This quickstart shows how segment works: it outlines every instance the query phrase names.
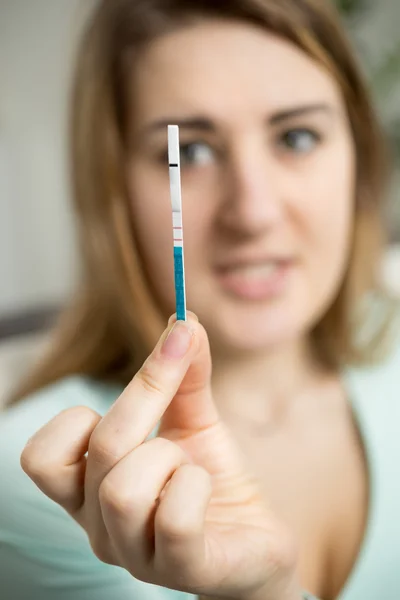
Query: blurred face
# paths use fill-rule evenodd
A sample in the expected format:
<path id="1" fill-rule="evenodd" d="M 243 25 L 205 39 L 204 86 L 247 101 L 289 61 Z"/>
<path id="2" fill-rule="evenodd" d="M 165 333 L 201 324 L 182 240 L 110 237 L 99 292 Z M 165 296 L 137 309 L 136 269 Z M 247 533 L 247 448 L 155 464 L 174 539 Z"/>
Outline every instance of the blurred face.
<path id="1" fill-rule="evenodd" d="M 340 92 L 334 81 L 322 68 L 291 44 L 267 32 L 242 23 L 208 21 L 158 39 L 143 54 L 132 76 L 132 113 L 131 150 L 127 168 L 135 231 L 149 281 L 166 315 L 174 313 L 172 222 L 169 189 L 167 146 L 167 124 L 180 124 L 182 190 L 187 303 L 206 327 L 213 343 L 228 350 L 245 351 L 266 349 L 304 336 L 326 311 L 336 295 L 346 268 L 352 224 L 354 187 L 354 160 L 352 140 Z"/>

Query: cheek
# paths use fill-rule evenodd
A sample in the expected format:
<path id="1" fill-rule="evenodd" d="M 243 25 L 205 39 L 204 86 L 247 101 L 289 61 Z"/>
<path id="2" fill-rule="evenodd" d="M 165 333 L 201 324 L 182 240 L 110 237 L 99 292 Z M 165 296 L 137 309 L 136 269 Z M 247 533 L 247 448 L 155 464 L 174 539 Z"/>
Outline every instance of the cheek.
<path id="1" fill-rule="evenodd" d="M 163 183 L 158 182 L 153 176 L 147 176 L 145 169 L 132 170 L 129 175 L 128 184 L 132 213 L 132 219 L 135 238 L 145 272 L 152 287 L 163 305 L 168 303 L 168 309 L 174 297 L 173 276 L 173 249 L 172 220 L 169 193 L 169 188 Z"/>
<path id="2" fill-rule="evenodd" d="M 134 233 L 138 248 L 147 277 L 156 296 L 162 307 L 170 314 L 175 310 L 172 216 L 168 177 L 157 177 L 154 172 L 148 172 L 144 166 L 130 170 L 128 181 L 128 185 L 131 202 Z M 213 194 L 204 193 L 204 184 L 189 182 L 182 179 L 182 191 L 185 261 L 185 275 L 188 300 L 199 293 L 198 286 L 199 275 L 204 271 L 204 266 L 207 262 L 207 254 L 212 231 L 213 209 Z"/>
<path id="3" fill-rule="evenodd" d="M 310 177 L 310 187 L 306 201 L 308 216 L 308 222 L 313 229 L 313 233 L 322 245 L 329 245 L 333 243 L 346 246 L 349 238 L 354 207 L 354 173 L 355 173 L 353 152 L 350 142 L 341 143 L 334 146 L 325 155 L 321 157 L 320 164 L 313 166 L 314 177 Z"/>
<path id="4" fill-rule="evenodd" d="M 349 254 L 352 236 L 354 209 L 354 170 L 353 159 L 350 149 L 342 149 L 342 153 L 336 152 L 335 156 L 340 158 L 315 171 L 321 174 L 313 183 L 310 189 L 303 222 L 309 227 L 308 236 L 310 242 L 309 255 L 310 264 L 313 264 L 315 273 L 326 286 L 337 287 L 345 269 Z"/>

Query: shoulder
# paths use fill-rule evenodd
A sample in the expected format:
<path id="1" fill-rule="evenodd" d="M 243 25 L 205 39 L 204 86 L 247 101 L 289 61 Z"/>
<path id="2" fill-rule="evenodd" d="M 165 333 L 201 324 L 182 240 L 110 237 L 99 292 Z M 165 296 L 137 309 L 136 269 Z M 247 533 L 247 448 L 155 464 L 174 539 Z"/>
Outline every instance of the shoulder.
<path id="1" fill-rule="evenodd" d="M 31 435 L 61 411 L 79 405 L 87 406 L 102 414 L 106 412 L 121 391 L 115 386 L 107 386 L 83 377 L 69 377 L 42 389 L 0 413 L 0 447 L 6 444 L 21 450 Z"/>
<path id="2" fill-rule="evenodd" d="M 349 368 L 344 374 L 344 382 L 354 417 L 358 425 L 371 462 L 379 469 L 379 473 L 389 473 L 392 468 L 397 468 L 398 459 L 400 451 L 400 438 L 398 433 L 400 426 L 400 337 L 396 322 L 393 326 L 393 342 L 388 353 L 379 363 L 366 367 Z"/>
<path id="3" fill-rule="evenodd" d="M 81 378 L 67 379 L 38 392 L 0 414 L 0 479 L 1 483 L 0 506 L 0 579 L 2 583 L 2 598 L 19 600 L 30 597 L 40 597 L 45 600 L 55 597 L 70 599 L 75 598 L 80 600 L 82 586 L 95 578 L 104 583 L 115 576 L 109 565 L 104 565 L 92 554 L 84 531 L 58 506 L 41 493 L 20 468 L 20 454 L 30 436 L 60 411 L 78 404 L 89 406 L 96 411 L 104 406 L 104 398 Z M 67 587 L 71 587 L 71 596 L 65 594 Z"/>
<path id="4" fill-rule="evenodd" d="M 136 580 L 125 570 L 105 564 L 98 560 L 92 551 L 85 532 L 66 512 L 40 492 L 20 468 L 20 455 L 28 439 L 43 425 L 62 410 L 79 405 L 87 406 L 103 415 L 118 396 L 122 388 L 100 384 L 80 377 L 74 377 L 63 380 L 38 392 L 0 414 L 0 575 L 2 600 L 23 600 L 30 598 L 69 600 L 122 600 L 133 597 L 145 600 L 188 600 L 190 595 L 152 585 Z"/>
<path id="5" fill-rule="evenodd" d="M 398 597 L 399 583 L 398 572 L 394 566 L 400 551 L 400 530 L 398 524 L 398 509 L 400 501 L 400 488 L 397 477 L 400 453 L 400 334 L 395 320 L 391 326 L 392 342 L 390 350 L 380 362 L 372 366 L 347 369 L 344 382 L 365 458 L 368 475 L 369 504 L 368 525 L 360 555 L 349 581 L 341 598 L 366 597 L 379 597 L 374 595 L 377 589 L 376 582 L 380 582 L 383 598 Z"/>
<path id="6" fill-rule="evenodd" d="M 392 322 L 393 329 L 389 347 L 383 358 L 375 364 L 361 367 L 352 367 L 345 370 L 344 377 L 350 387 L 360 399 L 367 398 L 372 402 L 373 398 L 380 399 L 381 404 L 389 403 L 399 397 L 400 385 L 400 317 Z M 396 401 L 396 405 L 400 406 L 400 402 Z"/>
<path id="7" fill-rule="evenodd" d="M 36 494 L 36 489 L 22 470 L 20 466 L 20 456 L 24 447 L 32 435 L 61 411 L 76 406 L 87 406 L 100 414 L 104 414 L 118 395 L 116 388 L 108 387 L 82 377 L 66 378 L 35 393 L 0 413 L 0 480 L 9 484 L 5 489 L 5 494 L 0 494 L 0 506 L 5 495 L 14 494 L 14 498 L 19 497 L 26 499 L 28 494 L 32 498 L 40 498 Z"/>
<path id="8" fill-rule="evenodd" d="M 0 496 L 0 539 L 8 525 L 14 527 L 13 531 L 15 535 L 20 527 L 18 521 L 31 520 L 26 531 L 36 534 L 36 518 L 42 509 L 46 512 L 46 516 L 58 514 L 58 508 L 40 492 L 22 470 L 20 466 L 20 455 L 26 443 L 33 434 L 62 410 L 79 405 L 85 405 L 99 412 L 105 409 L 106 401 L 105 396 L 83 378 L 77 377 L 72 377 L 60 381 L 41 390 L 0 413 L 0 479 L 2 483 L 2 492 Z M 49 530 L 45 535 L 52 536 Z M 18 506 L 19 515 L 15 513 Z"/>
<path id="9" fill-rule="evenodd" d="M 102 414 L 108 409 L 116 395 L 105 387 L 80 377 L 71 377 L 60 381 L 41 390 L 0 413 L 0 480 L 5 484 L 0 495 L 0 531 L 4 521 L 4 515 L 8 514 L 9 508 L 8 502 L 14 503 L 20 501 L 31 509 L 37 504 L 43 506 L 43 496 L 25 474 L 20 465 L 20 455 L 29 438 L 39 429 L 61 411 L 79 405 L 87 406 Z M 53 510 L 53 503 L 49 503 L 49 510 Z"/>

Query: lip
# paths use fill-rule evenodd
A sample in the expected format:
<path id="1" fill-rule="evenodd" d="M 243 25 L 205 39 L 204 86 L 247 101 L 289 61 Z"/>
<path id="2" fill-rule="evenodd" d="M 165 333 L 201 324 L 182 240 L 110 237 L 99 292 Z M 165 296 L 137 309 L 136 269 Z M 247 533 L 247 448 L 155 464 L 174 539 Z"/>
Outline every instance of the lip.
<path id="1" fill-rule="evenodd" d="M 237 267 L 241 267 L 261 265 L 269 263 L 276 263 L 279 265 L 289 265 L 294 263 L 294 258 L 286 255 L 276 253 L 274 254 L 251 256 L 241 255 L 236 257 L 231 255 L 224 261 L 216 262 L 215 269 L 216 271 L 221 273 Z"/>
<path id="2" fill-rule="evenodd" d="M 283 295 L 287 289 L 292 274 L 295 269 L 295 262 L 293 259 L 273 257 L 270 256 L 251 260 L 242 258 L 233 262 L 233 260 L 220 265 L 215 271 L 216 278 L 221 289 L 230 296 L 240 300 L 255 301 L 265 301 L 272 300 Z M 248 276 L 248 274 L 235 271 L 234 267 L 263 265 L 267 263 L 272 262 L 276 264 L 276 268 L 269 273 L 262 273 L 261 271 L 259 276 Z"/>

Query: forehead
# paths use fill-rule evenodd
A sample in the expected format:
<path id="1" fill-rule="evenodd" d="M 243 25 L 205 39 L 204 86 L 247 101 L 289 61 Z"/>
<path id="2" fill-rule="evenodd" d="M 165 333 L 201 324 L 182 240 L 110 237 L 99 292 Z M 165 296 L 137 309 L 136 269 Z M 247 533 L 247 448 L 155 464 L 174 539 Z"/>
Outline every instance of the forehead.
<path id="1" fill-rule="evenodd" d="M 155 118 L 165 113 L 176 114 L 210 111 L 215 118 L 223 119 L 230 116 L 239 118 L 250 111 L 256 116 L 261 110 L 264 117 L 266 111 L 281 110 L 294 105 L 325 101 L 335 105 L 341 105 L 341 94 L 336 82 L 324 68 L 291 43 L 263 29 L 241 22 L 209 20 L 177 31 L 157 39 L 143 51 L 131 76 L 131 82 L 135 108 L 136 118 Z"/>

